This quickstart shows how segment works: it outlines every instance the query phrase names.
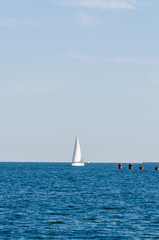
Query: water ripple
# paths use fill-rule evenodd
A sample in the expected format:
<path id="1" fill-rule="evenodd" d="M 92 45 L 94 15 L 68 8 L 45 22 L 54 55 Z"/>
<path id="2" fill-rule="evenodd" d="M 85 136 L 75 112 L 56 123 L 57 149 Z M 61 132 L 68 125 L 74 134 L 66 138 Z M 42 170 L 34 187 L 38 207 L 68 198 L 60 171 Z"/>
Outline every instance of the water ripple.
<path id="1" fill-rule="evenodd" d="M 73 168 L 70 164 L 28 163 L 0 163 L 1 170 L 0 173 L 0 239 L 22 240 L 41 239 L 74 239 L 108 239 L 112 240 L 129 239 L 159 239 L 159 177 L 158 172 L 154 171 L 154 166 L 150 164 L 144 166 L 144 171 L 139 171 L 139 165 L 136 164 L 133 171 L 129 171 L 126 165 L 122 171 L 119 171 L 116 164 L 88 164 L 83 168 Z"/>

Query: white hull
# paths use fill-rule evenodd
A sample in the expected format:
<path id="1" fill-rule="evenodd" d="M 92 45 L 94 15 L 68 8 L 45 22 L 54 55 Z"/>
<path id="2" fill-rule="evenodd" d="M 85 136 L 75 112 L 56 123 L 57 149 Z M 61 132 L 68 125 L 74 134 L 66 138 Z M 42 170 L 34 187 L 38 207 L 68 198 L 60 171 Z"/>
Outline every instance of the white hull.
<path id="1" fill-rule="evenodd" d="M 80 162 L 78 163 L 72 163 L 72 166 L 84 166 L 84 162 Z"/>

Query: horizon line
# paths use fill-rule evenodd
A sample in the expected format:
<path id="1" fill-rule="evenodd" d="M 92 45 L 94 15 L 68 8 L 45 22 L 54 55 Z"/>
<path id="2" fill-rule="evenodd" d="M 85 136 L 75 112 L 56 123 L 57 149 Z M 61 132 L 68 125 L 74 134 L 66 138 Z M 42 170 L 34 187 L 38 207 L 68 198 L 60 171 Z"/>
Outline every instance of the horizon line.
<path id="1" fill-rule="evenodd" d="M 135 164 L 139 164 L 143 163 L 141 164 L 152 163 L 159 163 L 159 162 L 155 161 L 138 162 L 136 161 L 132 162 L 134 161 L 121 162 L 123 161 L 113 162 L 87 162 L 87 161 L 84 163 L 88 164 L 95 163 L 104 164 L 102 163 L 111 164 L 118 164 L 120 163 L 125 164 L 129 164 L 131 163 Z M 0 163 L 67 163 L 65 164 L 70 163 L 70 164 L 73 162 L 61 162 L 45 161 L 12 161 L 6 160 L 8 161 L 0 161 Z"/>

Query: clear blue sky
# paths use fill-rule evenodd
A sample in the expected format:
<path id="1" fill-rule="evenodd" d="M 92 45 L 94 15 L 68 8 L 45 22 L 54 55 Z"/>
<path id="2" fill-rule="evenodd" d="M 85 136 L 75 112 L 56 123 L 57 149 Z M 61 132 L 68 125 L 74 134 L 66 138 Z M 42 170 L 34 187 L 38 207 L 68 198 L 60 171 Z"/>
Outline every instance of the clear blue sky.
<path id="1" fill-rule="evenodd" d="M 159 29 L 159 0 L 152 0 L 64 0 L 0 0 L 0 161 L 71 161 L 75 136 L 78 135 L 84 159 L 93 162 L 159 161 Z"/>

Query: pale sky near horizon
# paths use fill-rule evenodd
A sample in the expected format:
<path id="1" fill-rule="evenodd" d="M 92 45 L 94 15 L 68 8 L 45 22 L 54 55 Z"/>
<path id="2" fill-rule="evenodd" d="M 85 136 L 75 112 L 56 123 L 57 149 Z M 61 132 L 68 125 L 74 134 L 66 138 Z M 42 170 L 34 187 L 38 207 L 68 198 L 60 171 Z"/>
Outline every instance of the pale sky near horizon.
<path id="1" fill-rule="evenodd" d="M 75 136 L 78 135 L 85 161 L 98 162 L 126 162 L 159 161 L 159 31 L 159 0 L 49 0 L 0 0 L 0 161 L 42 161 L 69 162 L 72 158 Z"/>

